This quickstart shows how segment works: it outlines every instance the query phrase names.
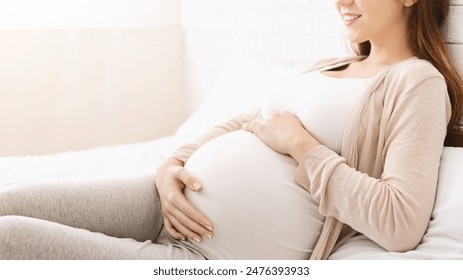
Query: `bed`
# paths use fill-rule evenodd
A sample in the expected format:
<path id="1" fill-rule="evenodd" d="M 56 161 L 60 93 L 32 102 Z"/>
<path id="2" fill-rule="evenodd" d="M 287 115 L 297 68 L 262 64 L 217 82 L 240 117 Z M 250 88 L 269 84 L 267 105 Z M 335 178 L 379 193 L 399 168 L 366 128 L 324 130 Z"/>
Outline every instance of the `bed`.
<path id="1" fill-rule="evenodd" d="M 302 68 L 297 68 L 291 65 L 246 54 L 237 54 L 226 66 L 214 89 L 202 104 L 178 130 L 174 135 L 142 143 L 105 147 L 40 156 L 8 157 L 0 157 L 0 189 L 14 188 L 18 184 L 38 182 L 81 180 L 102 180 L 119 177 L 128 178 L 152 174 L 156 169 L 171 153 L 179 145 L 193 139 L 212 126 L 249 109 L 254 108 L 269 91 L 272 86 L 300 72 Z M 441 161 L 437 196 L 431 220 L 421 243 L 414 250 L 404 253 L 389 253 L 364 236 L 358 235 L 349 240 L 331 255 L 331 259 L 463 259 L 463 196 L 463 132 L 456 132 L 448 137 Z"/>

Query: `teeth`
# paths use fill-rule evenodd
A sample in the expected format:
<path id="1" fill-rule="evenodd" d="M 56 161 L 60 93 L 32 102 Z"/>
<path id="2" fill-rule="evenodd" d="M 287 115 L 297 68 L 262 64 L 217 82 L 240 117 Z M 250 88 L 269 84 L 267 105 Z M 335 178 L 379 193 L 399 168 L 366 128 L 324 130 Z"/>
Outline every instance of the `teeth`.
<path id="1" fill-rule="evenodd" d="M 343 17 L 345 21 L 350 21 L 360 18 L 360 15 L 344 15 L 344 17 Z"/>

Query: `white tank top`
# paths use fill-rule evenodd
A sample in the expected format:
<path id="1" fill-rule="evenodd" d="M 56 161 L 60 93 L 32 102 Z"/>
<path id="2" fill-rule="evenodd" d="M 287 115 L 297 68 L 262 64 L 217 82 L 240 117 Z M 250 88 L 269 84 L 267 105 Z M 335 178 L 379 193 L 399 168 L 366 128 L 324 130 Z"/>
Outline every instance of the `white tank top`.
<path id="1" fill-rule="evenodd" d="M 205 186 L 201 192 L 194 193 L 186 189 L 185 196 L 214 223 L 214 236 L 211 241 L 205 238 L 200 244 L 193 243 L 206 257 L 216 259 L 308 259 L 321 233 L 324 218 L 319 212 L 319 208 L 305 189 L 295 183 L 293 177 L 298 163 L 291 157 L 277 153 L 266 145 L 255 135 L 246 131 L 240 130 L 216 138 L 203 145 L 190 157 L 185 166 Z M 335 79 L 316 72 L 299 76 L 277 86 L 262 106 L 262 116 L 267 117 L 278 110 L 286 110 L 299 117 L 304 125 L 321 143 L 338 152 L 340 151 L 345 120 L 353 104 L 361 93 L 367 81 L 354 79 Z"/>
<path id="2" fill-rule="evenodd" d="M 345 123 L 349 113 L 353 105 L 363 91 L 369 79 L 335 78 L 327 76 L 317 71 L 297 76 L 278 85 L 274 90 L 262 104 L 262 117 L 267 118 L 272 114 L 279 111 L 287 111 L 298 117 L 306 128 L 318 141 L 332 150 L 340 154 Z"/>

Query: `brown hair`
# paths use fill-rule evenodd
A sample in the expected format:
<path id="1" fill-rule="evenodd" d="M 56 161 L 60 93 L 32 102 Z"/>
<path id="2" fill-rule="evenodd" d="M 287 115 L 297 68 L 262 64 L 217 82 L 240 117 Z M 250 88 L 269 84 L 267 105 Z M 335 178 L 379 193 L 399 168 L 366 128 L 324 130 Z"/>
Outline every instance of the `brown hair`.
<path id="1" fill-rule="evenodd" d="M 419 58 L 429 61 L 444 77 L 448 88 L 448 92 L 452 106 L 452 116 L 448 127 L 450 131 L 455 127 L 462 116 L 463 110 L 463 80 L 449 56 L 446 47 L 444 36 L 442 32 L 442 28 L 449 14 L 450 8 L 450 0 L 418 0 L 411 9 L 409 20 L 409 33 L 408 40 L 414 54 Z M 356 52 L 360 55 L 369 55 L 371 50 L 371 45 L 369 41 L 357 44 Z"/>

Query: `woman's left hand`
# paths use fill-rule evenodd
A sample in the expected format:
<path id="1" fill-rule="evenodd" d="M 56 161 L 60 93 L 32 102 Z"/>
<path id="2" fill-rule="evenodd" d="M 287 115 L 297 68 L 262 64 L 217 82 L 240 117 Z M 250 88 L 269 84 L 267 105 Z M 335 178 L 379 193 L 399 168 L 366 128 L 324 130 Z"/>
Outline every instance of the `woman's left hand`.
<path id="1" fill-rule="evenodd" d="M 243 125 L 242 129 L 248 131 L 252 132 L 258 136 L 264 143 L 277 152 L 290 155 L 298 162 L 299 162 L 306 153 L 320 144 L 303 126 L 299 119 L 287 112 L 273 114 L 270 118 L 266 119 L 259 117 Z"/>

